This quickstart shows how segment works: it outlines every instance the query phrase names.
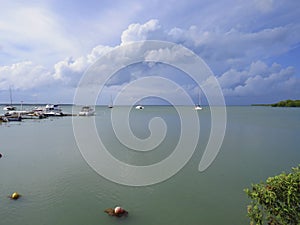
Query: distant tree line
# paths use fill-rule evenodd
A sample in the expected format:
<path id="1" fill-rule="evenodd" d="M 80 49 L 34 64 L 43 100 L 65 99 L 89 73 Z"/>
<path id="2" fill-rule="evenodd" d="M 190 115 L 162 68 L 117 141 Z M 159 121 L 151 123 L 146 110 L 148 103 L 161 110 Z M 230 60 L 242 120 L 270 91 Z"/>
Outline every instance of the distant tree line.
<path id="1" fill-rule="evenodd" d="M 290 100 L 285 100 L 272 104 L 252 104 L 252 106 L 265 106 L 280 107 L 300 107 L 300 100 L 292 100 L 288 99 Z"/>
<path id="2" fill-rule="evenodd" d="M 284 100 L 286 101 L 281 101 L 277 103 L 273 104 L 270 105 L 273 107 L 300 107 L 300 100 Z"/>

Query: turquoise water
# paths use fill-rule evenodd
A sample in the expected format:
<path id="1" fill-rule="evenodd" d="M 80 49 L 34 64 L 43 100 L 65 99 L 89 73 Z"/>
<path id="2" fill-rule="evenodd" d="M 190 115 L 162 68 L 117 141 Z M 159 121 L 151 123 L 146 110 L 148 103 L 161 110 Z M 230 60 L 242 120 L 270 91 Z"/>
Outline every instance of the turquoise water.
<path id="1" fill-rule="evenodd" d="M 145 187 L 133 187 L 116 184 L 97 174 L 84 160 L 74 138 L 71 117 L 51 118 L 40 120 L 25 120 L 21 122 L 1 123 L 0 128 L 0 152 L 3 156 L 0 160 L 0 225 L 46 225 L 87 224 L 91 225 L 102 224 L 170 224 L 174 225 L 191 224 L 213 225 L 218 224 L 248 224 L 246 213 L 246 206 L 249 201 L 242 190 L 253 183 L 258 182 L 296 166 L 300 163 L 299 139 L 300 129 L 300 108 L 245 107 L 227 107 L 227 127 L 225 137 L 219 154 L 211 166 L 201 174 L 198 170 L 198 165 L 208 140 L 210 127 L 210 111 L 208 107 L 199 112 L 201 128 L 198 145 L 192 158 L 176 175 L 161 183 Z M 142 153 L 129 151 L 114 136 L 110 121 L 110 110 L 105 107 L 97 107 L 95 119 L 99 135 L 113 156 L 123 161 L 137 165 L 152 164 L 168 156 L 176 144 L 180 135 L 180 123 L 177 112 L 171 107 L 150 106 L 141 111 L 134 111 L 130 114 L 132 131 L 142 139 L 150 135 L 147 126 L 150 119 L 156 116 L 163 118 L 168 127 L 166 138 L 155 152 Z M 119 219 L 107 216 L 102 210 L 116 205 L 121 205 L 129 211 L 129 217 Z M 15 202 L 6 197 L 15 191 L 21 193 L 22 197 Z M 65 106 L 63 111 L 72 112 L 71 107 Z M 75 119 L 87 120 L 95 118 L 77 118 Z M 113 110 L 125 110 L 121 106 Z"/>

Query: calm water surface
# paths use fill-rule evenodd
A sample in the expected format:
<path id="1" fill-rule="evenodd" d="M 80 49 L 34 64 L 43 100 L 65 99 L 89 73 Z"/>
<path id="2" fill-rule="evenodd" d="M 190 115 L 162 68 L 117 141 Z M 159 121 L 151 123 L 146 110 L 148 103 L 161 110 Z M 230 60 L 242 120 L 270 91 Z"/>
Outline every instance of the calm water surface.
<path id="1" fill-rule="evenodd" d="M 0 124 L 0 151 L 3 156 L 0 160 L 0 225 L 64 225 L 71 224 L 78 225 L 117 224 L 146 225 L 169 224 L 175 225 L 190 224 L 217 225 L 248 224 L 246 213 L 246 206 L 249 201 L 243 192 L 244 188 L 284 171 L 289 172 L 291 167 L 297 166 L 300 162 L 299 138 L 300 130 L 300 108 L 246 107 L 227 107 L 228 120 L 225 138 L 219 154 L 211 166 L 201 174 L 198 170 L 198 165 L 208 140 L 210 128 L 210 112 L 208 107 L 199 112 L 201 130 L 198 145 L 192 158 L 182 170 L 167 181 L 147 187 L 130 187 L 117 184 L 107 180 L 99 175 L 90 168 L 81 155 L 74 137 L 71 117 L 51 118 L 40 120 L 27 120 Z M 142 111 L 134 111 L 130 114 L 132 131 L 140 138 L 149 137 L 148 123 L 150 119 L 157 116 L 163 118 L 168 127 L 166 138 L 156 150 L 145 154 L 129 151 L 116 139 L 110 121 L 110 109 L 98 106 L 95 118 L 98 131 L 105 145 L 117 159 L 133 164 L 142 165 L 155 163 L 168 156 L 176 144 L 180 135 L 180 123 L 177 112 L 171 107 L 154 107 L 147 107 Z M 121 205 L 129 211 L 129 218 L 118 219 L 107 216 L 102 210 L 116 205 Z M 23 195 L 18 201 L 13 201 L 6 197 L 15 190 Z M 71 107 L 63 107 L 64 111 L 71 112 Z M 124 110 L 121 106 L 113 110 Z M 85 120 L 94 118 L 75 118 Z"/>

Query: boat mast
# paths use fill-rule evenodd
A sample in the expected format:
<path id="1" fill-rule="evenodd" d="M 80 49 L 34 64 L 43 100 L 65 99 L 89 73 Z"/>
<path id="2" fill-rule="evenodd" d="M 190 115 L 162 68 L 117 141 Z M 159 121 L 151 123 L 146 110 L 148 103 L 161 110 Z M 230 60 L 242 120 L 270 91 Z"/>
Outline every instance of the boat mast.
<path id="1" fill-rule="evenodd" d="M 200 98 L 201 100 L 200 89 L 199 87 L 198 98 L 198 105 L 201 106 L 201 102 L 200 104 L 201 101 Z"/>
<path id="2" fill-rule="evenodd" d="M 11 87 L 9 87 L 10 95 L 10 104 L 12 107 L 12 94 Z"/>
<path id="3" fill-rule="evenodd" d="M 108 106 L 109 108 L 113 108 L 113 104 L 112 95 L 110 95 L 110 104 Z"/>

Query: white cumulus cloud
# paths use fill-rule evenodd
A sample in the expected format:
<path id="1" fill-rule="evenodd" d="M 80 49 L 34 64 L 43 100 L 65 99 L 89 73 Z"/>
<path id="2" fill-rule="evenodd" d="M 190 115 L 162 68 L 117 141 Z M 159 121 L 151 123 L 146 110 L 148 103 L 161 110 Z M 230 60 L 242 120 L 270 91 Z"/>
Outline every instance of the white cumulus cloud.
<path id="1" fill-rule="evenodd" d="M 0 67 L 0 90 L 7 90 L 10 86 L 16 89 L 26 90 L 32 88 L 45 85 L 49 85 L 53 83 L 52 75 L 47 69 L 39 65 L 35 65 L 34 63 L 29 61 L 17 63 L 9 66 L 4 66 Z"/>
<path id="2" fill-rule="evenodd" d="M 275 63 L 270 66 L 268 66 L 264 63 L 260 61 L 252 63 L 248 69 L 240 71 L 234 70 L 232 69 L 222 74 L 218 79 L 220 84 L 223 89 L 224 95 L 228 97 L 233 96 L 246 96 L 250 97 L 271 96 L 283 96 L 287 97 L 292 94 L 300 94 L 300 91 L 297 90 L 300 84 L 300 79 L 295 76 L 295 70 L 291 67 L 283 68 L 278 64 Z"/>
<path id="3" fill-rule="evenodd" d="M 124 44 L 129 42 L 146 40 L 149 39 L 154 39 L 155 35 L 160 29 L 161 27 L 158 20 L 154 19 L 152 19 L 147 22 L 143 24 L 136 23 L 129 25 L 127 29 L 126 30 L 122 32 L 121 39 L 121 43 Z"/>

